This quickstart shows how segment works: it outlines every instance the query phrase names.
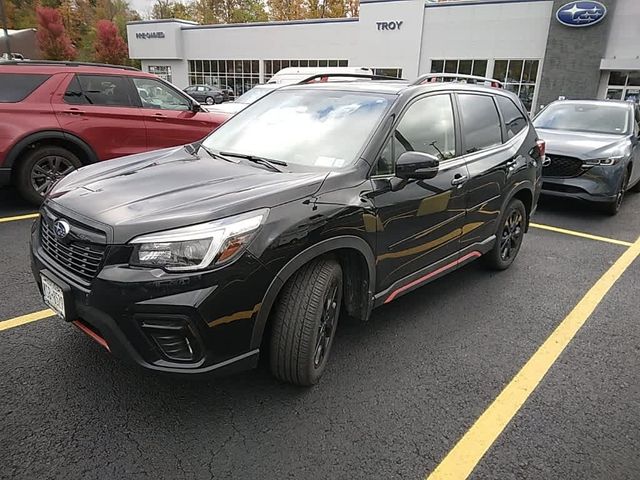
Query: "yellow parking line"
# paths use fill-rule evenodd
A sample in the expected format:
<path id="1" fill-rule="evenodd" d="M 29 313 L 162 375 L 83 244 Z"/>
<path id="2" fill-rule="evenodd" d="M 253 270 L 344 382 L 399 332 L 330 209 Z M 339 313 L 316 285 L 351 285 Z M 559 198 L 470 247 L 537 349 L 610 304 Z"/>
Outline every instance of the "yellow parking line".
<path id="1" fill-rule="evenodd" d="M 530 223 L 530 226 L 535 228 L 579 237 L 593 240 L 630 247 L 633 243 L 625 241 L 599 236 L 577 231 L 570 230 L 546 225 L 534 223 Z"/>
<path id="2" fill-rule="evenodd" d="M 468 477 L 481 459 L 539 384 L 551 367 L 611 288 L 625 271 L 640 254 L 640 238 L 638 238 L 598 280 L 497 397 L 445 457 L 433 472 L 427 476 L 428 480 L 455 479 L 464 479 Z"/>
<path id="3" fill-rule="evenodd" d="M 46 309 L 10 319 L 4 321 L 0 321 L 0 331 L 10 329 L 22 325 L 49 317 L 55 314 L 51 309 Z"/>
<path id="4" fill-rule="evenodd" d="M 0 219 L 0 223 L 10 222 L 15 221 L 21 220 L 32 219 L 39 217 L 39 213 L 31 213 L 33 214 L 28 214 L 16 216 L 6 217 L 1 217 Z"/>

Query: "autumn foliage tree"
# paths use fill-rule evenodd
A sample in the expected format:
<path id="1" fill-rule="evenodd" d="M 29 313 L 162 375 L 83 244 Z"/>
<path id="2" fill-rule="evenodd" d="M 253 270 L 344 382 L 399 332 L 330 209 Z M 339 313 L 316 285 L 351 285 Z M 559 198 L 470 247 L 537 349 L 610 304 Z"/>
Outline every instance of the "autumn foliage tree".
<path id="1" fill-rule="evenodd" d="M 36 7 L 36 14 L 38 26 L 36 37 L 39 47 L 44 57 L 51 60 L 73 60 L 76 56 L 76 49 L 65 29 L 63 22 L 62 17 L 57 9 L 46 7 Z"/>
<path id="2" fill-rule="evenodd" d="M 112 22 L 108 20 L 99 20 L 96 25 L 96 37 L 94 45 L 96 61 L 104 63 L 115 64 L 126 64 L 128 51 L 127 46 L 123 38 L 119 34 L 117 26 Z"/>

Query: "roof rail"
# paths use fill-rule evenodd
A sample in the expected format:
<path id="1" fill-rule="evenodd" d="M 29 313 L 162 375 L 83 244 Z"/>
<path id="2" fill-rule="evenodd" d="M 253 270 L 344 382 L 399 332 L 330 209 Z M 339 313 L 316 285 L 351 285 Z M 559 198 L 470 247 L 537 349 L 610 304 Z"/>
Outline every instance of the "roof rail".
<path id="1" fill-rule="evenodd" d="M 381 75 L 370 74 L 354 73 L 348 73 L 320 73 L 312 75 L 304 79 L 296 84 L 306 84 L 311 83 L 315 80 L 319 79 L 320 82 L 326 82 L 330 78 L 360 78 L 374 80 L 399 81 L 406 81 L 405 79 Z"/>
<path id="2" fill-rule="evenodd" d="M 42 60 L 0 60 L 0 65 L 31 65 L 35 66 L 44 65 L 49 65 L 53 66 L 57 65 L 62 66 L 71 66 L 69 67 L 81 66 L 115 68 L 127 70 L 138 71 L 140 70 L 131 66 L 106 64 L 86 62 L 64 61 Z"/>
<path id="3" fill-rule="evenodd" d="M 499 88 L 503 88 L 503 83 L 498 80 L 486 77 L 472 75 L 448 73 L 432 73 L 419 76 L 411 85 L 420 85 L 433 82 L 438 82 L 441 78 L 443 82 L 446 79 L 451 79 L 452 81 L 463 80 L 467 83 L 472 83 L 477 84 L 480 82 L 489 83 L 491 87 Z"/>

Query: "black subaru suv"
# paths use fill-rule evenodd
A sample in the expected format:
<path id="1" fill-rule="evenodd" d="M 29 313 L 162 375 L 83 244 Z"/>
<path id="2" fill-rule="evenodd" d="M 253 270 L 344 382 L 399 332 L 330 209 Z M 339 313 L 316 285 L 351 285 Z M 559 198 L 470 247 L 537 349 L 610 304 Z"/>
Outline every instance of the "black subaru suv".
<path id="1" fill-rule="evenodd" d="M 33 272 L 47 305 L 117 356 L 154 370 L 187 373 L 236 370 L 256 366 L 260 352 L 268 355 L 275 377 L 302 386 L 316 383 L 325 369 L 341 312 L 366 321 L 372 310 L 479 257 L 494 269 L 506 269 L 515 260 L 539 195 L 544 148 L 517 96 L 479 82 L 440 82 L 435 76 L 423 76 L 413 83 L 368 79 L 288 86 L 274 91 L 236 115 L 199 143 L 140 154 L 85 167 L 60 180 L 44 203 L 31 235 Z"/>

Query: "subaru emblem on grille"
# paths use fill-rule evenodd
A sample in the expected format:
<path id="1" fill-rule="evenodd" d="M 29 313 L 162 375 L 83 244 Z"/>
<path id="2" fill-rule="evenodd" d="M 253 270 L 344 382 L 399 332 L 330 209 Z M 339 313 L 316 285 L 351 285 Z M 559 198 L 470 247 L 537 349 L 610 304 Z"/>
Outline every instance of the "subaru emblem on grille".
<path id="1" fill-rule="evenodd" d="M 66 220 L 62 219 L 63 220 L 58 220 L 54 222 L 53 227 L 54 232 L 57 237 L 61 239 L 65 237 L 69 234 L 71 229 L 70 224 Z"/>

